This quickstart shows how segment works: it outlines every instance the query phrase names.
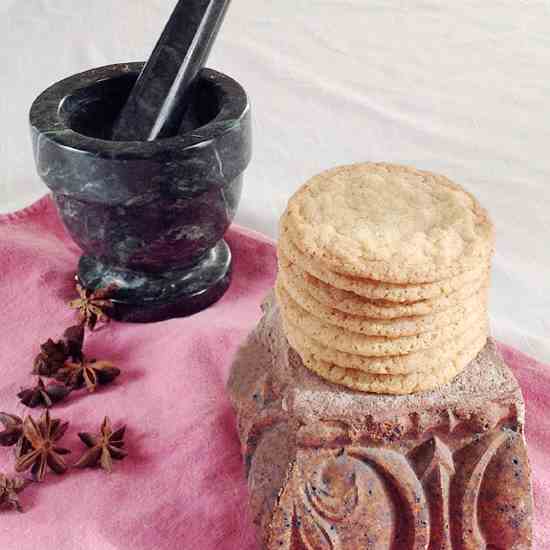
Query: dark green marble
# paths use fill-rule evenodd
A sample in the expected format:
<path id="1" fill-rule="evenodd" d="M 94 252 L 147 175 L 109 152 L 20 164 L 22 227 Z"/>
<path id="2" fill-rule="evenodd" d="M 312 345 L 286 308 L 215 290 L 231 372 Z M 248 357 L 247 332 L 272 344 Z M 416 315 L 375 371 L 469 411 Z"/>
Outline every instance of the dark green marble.
<path id="1" fill-rule="evenodd" d="M 34 154 L 38 173 L 51 190 L 65 226 L 84 253 L 79 269 L 79 279 L 89 288 L 116 283 L 118 288 L 114 296 L 117 317 L 134 321 L 149 321 L 187 314 L 203 309 L 221 296 L 229 284 L 231 269 L 231 256 L 223 237 L 235 214 L 240 198 L 244 171 L 251 157 L 250 110 L 246 93 L 236 81 L 216 71 L 205 69 L 199 74 L 194 102 L 190 107 L 193 118 L 192 128 L 173 137 L 151 141 L 114 141 L 109 139 L 112 125 L 144 64 L 132 63 L 113 65 L 91 70 L 58 82 L 41 94 L 32 105 L 30 116 Z"/>

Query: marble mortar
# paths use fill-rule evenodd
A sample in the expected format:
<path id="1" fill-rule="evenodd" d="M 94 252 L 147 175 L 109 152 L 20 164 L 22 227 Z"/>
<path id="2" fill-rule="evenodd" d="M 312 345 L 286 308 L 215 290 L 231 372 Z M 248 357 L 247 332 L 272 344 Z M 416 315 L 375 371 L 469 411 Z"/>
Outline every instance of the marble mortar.
<path id="1" fill-rule="evenodd" d="M 142 68 L 144 63 L 124 63 L 92 69 L 57 82 L 37 97 L 29 111 L 34 155 L 38 173 L 51 191 L 65 227 L 84 253 L 79 262 L 78 279 L 89 290 L 115 284 L 113 317 L 124 320 L 146 322 L 194 313 L 218 300 L 229 286 L 231 274 L 231 253 L 223 237 L 233 219 L 240 199 L 244 172 L 251 158 L 251 127 L 249 102 L 244 89 L 232 78 L 210 69 L 203 69 L 199 75 L 194 103 L 187 111 L 186 131 L 173 137 L 151 141 L 115 141 L 110 139 L 112 126 Z"/>

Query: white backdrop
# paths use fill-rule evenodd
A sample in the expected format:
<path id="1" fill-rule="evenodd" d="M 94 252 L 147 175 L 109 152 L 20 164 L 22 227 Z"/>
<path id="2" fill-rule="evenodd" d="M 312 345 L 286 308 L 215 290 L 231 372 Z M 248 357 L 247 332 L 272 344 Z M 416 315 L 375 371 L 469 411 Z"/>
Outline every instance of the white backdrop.
<path id="1" fill-rule="evenodd" d="M 550 2 L 518 0 L 482 2 L 367 0 L 234 0 L 208 65 L 236 77 L 250 93 L 254 118 L 254 159 L 247 173 L 245 190 L 237 221 L 275 237 L 278 218 L 291 192 L 310 175 L 334 165 L 364 160 L 382 160 L 409 164 L 444 173 L 474 192 L 491 213 L 498 231 L 491 308 L 494 335 L 542 360 L 550 361 Z M 52 82 L 81 70 L 110 63 L 146 59 L 176 0 L 0 0 L 0 119 L 4 135 L 0 140 L 0 211 L 9 211 L 26 205 L 47 191 L 34 172 L 27 126 L 27 111 L 34 97 Z"/>

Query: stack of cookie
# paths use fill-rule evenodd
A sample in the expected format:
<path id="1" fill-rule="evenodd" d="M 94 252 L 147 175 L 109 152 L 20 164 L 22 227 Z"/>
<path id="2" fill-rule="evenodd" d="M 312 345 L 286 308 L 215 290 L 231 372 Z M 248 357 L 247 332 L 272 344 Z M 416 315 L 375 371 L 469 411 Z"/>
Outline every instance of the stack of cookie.
<path id="1" fill-rule="evenodd" d="M 471 195 L 445 177 L 407 167 L 376 163 L 368 163 L 335 168 L 312 178 L 292 197 L 282 218 L 278 251 L 279 267 L 276 291 L 286 336 L 306 367 L 332 382 L 367 392 L 404 394 L 427 390 L 448 382 L 464 369 L 484 346 L 488 335 L 487 299 L 494 232 L 486 212 Z"/>

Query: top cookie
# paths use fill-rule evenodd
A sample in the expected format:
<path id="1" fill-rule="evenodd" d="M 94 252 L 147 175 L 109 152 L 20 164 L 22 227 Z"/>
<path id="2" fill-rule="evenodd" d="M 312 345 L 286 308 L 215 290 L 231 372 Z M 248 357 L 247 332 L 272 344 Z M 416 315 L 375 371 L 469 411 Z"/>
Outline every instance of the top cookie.
<path id="1" fill-rule="evenodd" d="M 312 178 L 293 195 L 283 216 L 283 222 L 290 232 L 294 242 L 305 254 L 342 274 L 398 283 L 419 283 L 436 281 L 457 275 L 487 262 L 492 252 L 494 237 L 493 227 L 486 212 L 472 195 L 443 176 L 408 167 L 381 163 L 365 163 L 334 168 Z"/>

